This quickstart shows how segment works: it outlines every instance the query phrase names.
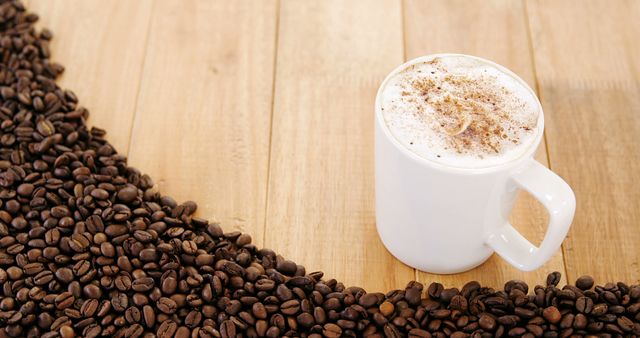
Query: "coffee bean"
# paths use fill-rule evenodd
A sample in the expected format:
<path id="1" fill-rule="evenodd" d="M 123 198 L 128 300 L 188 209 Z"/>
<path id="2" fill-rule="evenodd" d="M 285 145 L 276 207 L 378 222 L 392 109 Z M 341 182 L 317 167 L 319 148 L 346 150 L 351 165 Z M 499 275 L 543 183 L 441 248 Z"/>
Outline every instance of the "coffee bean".
<path id="1" fill-rule="evenodd" d="M 60 327 L 59 331 L 60 335 L 61 338 L 73 338 L 75 337 L 75 333 L 73 329 L 69 326 L 65 325 L 61 327 Z"/>
<path id="2" fill-rule="evenodd" d="M 280 307 L 280 309 L 284 314 L 289 315 L 293 315 L 297 313 L 300 309 L 300 302 L 297 300 L 291 300 L 284 302 Z"/>
<path id="3" fill-rule="evenodd" d="M 294 275 L 297 269 L 297 265 L 294 262 L 286 260 L 283 260 L 276 265 L 276 269 L 283 274 L 291 276 Z"/>
<path id="4" fill-rule="evenodd" d="M 213 264 L 214 260 L 214 256 L 209 254 L 201 254 L 197 256 L 195 261 L 196 265 L 200 266 L 204 266 Z"/>
<path id="5" fill-rule="evenodd" d="M 580 330 L 585 329 L 588 323 L 588 319 L 587 318 L 584 314 L 580 313 L 579 313 L 575 315 L 573 324 L 573 328 Z"/>
<path id="6" fill-rule="evenodd" d="M 478 322 L 480 327 L 485 330 L 489 331 L 493 331 L 495 329 L 496 325 L 496 320 L 491 315 L 484 313 L 479 316 Z"/>
<path id="7" fill-rule="evenodd" d="M 630 332 L 635 329 L 634 328 L 634 322 L 627 317 L 626 316 L 622 316 L 617 318 L 616 322 L 621 330 L 625 332 Z"/>
<path id="8" fill-rule="evenodd" d="M 450 302 L 450 308 L 454 310 L 466 311 L 468 307 L 468 303 L 467 299 L 463 296 L 458 294 L 453 297 Z"/>
<path id="9" fill-rule="evenodd" d="M 168 314 L 172 314 L 176 311 L 177 307 L 177 304 L 173 299 L 165 297 L 161 297 L 157 302 L 156 306 L 158 309 L 164 313 Z"/>
<path id="10" fill-rule="evenodd" d="M 619 301 L 614 293 L 610 291 L 605 291 L 601 294 L 601 298 L 606 302 L 609 304 L 615 305 L 619 304 Z"/>
<path id="11" fill-rule="evenodd" d="M 191 255 L 195 254 L 198 248 L 194 241 L 183 241 L 182 244 L 182 249 L 183 253 L 190 255 Z"/>
<path id="12" fill-rule="evenodd" d="M 87 284 L 83 289 L 83 295 L 88 298 L 91 299 L 100 299 L 102 295 L 102 293 L 101 289 L 97 286 L 93 284 Z"/>
<path id="13" fill-rule="evenodd" d="M 154 282 L 153 278 L 149 277 L 145 277 L 138 279 L 134 280 L 131 286 L 132 289 L 137 292 L 146 292 L 150 290 L 154 287 L 155 282 Z"/>
<path id="14" fill-rule="evenodd" d="M 153 308 L 149 305 L 144 305 L 142 313 L 142 318 L 143 316 L 145 326 L 148 328 L 153 328 L 156 322 L 156 314 Z"/>
<path id="15" fill-rule="evenodd" d="M 126 186 L 119 190 L 117 194 L 118 199 L 122 202 L 125 203 L 129 203 L 133 201 L 134 201 L 137 196 L 138 192 L 138 189 L 133 185 L 126 185 Z"/>
<path id="16" fill-rule="evenodd" d="M 139 258 L 144 262 L 153 262 L 157 260 L 158 258 L 158 252 L 154 249 L 144 249 L 140 251 Z"/>
<path id="17" fill-rule="evenodd" d="M 41 286 L 47 284 L 52 281 L 54 277 L 51 271 L 46 270 L 39 273 L 33 278 L 33 282 L 37 285 Z M 17 276 L 17 273 L 12 273 L 8 268 L 7 272 L 9 275 L 10 280 L 11 279 L 15 279 L 11 277 L 13 277 Z"/>
<path id="18" fill-rule="evenodd" d="M 175 293 L 177 287 L 177 283 L 176 279 L 172 277 L 169 277 L 165 279 L 164 280 L 161 287 L 164 294 L 169 295 Z"/>
<path id="19" fill-rule="evenodd" d="M 142 316 L 141 313 L 138 308 L 132 306 L 125 310 L 125 319 L 126 319 L 128 323 L 132 324 L 136 323 L 140 321 Z"/>
<path id="20" fill-rule="evenodd" d="M 19 185 L 16 190 L 18 194 L 22 196 L 27 197 L 31 196 L 31 195 L 35 188 L 33 184 L 28 183 L 24 183 L 20 185 Z"/>
<path id="21" fill-rule="evenodd" d="M 444 289 L 443 285 L 439 283 L 431 283 L 428 289 L 428 294 L 431 299 L 436 299 L 440 298 L 440 295 L 441 293 Z"/>
<path id="22" fill-rule="evenodd" d="M 407 302 L 411 305 L 415 306 L 419 304 L 420 303 L 421 295 L 422 291 L 417 288 L 409 288 L 405 290 L 405 295 L 404 297 Z"/>
<path id="23" fill-rule="evenodd" d="M 114 284 L 118 290 L 123 291 L 127 291 L 131 289 L 132 287 L 132 283 L 131 279 L 132 278 L 127 275 L 120 275 L 115 278 L 114 283 Z"/>
<path id="24" fill-rule="evenodd" d="M 241 266 L 233 262 L 229 261 L 224 261 L 222 264 L 222 270 L 228 274 L 232 276 L 240 276 L 243 274 L 244 270 Z"/>
<path id="25" fill-rule="evenodd" d="M 577 287 L 582 290 L 587 290 L 592 288 L 594 284 L 594 280 L 591 276 L 585 275 L 578 278 L 575 283 L 576 287 Z"/>
<path id="26" fill-rule="evenodd" d="M 39 273 L 43 271 L 45 266 L 41 263 L 36 262 L 32 263 L 29 263 L 23 266 L 23 273 L 27 274 L 28 275 L 34 275 Z"/>
<path id="27" fill-rule="evenodd" d="M 598 317 L 603 315 L 607 313 L 608 309 L 608 307 L 605 303 L 594 304 L 592 311 L 591 310 L 591 315 L 594 317 Z"/>
<path id="28" fill-rule="evenodd" d="M 230 320 L 226 320 L 221 323 L 220 328 L 220 333 L 222 338 L 231 338 L 236 337 L 236 328 L 234 323 Z"/>
<path id="29" fill-rule="evenodd" d="M 252 312 L 255 317 L 259 319 L 266 319 L 267 317 L 267 312 L 265 306 L 261 303 L 257 302 L 253 304 L 252 308 Z"/>
<path id="30" fill-rule="evenodd" d="M 575 305 L 576 309 L 581 313 L 589 314 L 592 311 L 594 304 L 592 299 L 584 296 L 577 298 Z"/>
<path id="31" fill-rule="evenodd" d="M 88 299 L 84 301 L 80 310 L 82 316 L 86 318 L 91 317 L 95 314 L 98 308 L 99 302 L 97 299 Z"/>
<path id="32" fill-rule="evenodd" d="M 173 338 L 174 334 L 177 330 L 178 326 L 174 321 L 170 320 L 166 320 L 161 323 L 157 330 L 156 335 L 158 338 Z"/>
<path id="33" fill-rule="evenodd" d="M 379 307 L 380 312 L 383 316 L 387 317 L 394 313 L 395 308 L 393 304 L 391 302 L 385 301 Z"/>
<path id="34" fill-rule="evenodd" d="M 361 296 L 358 302 L 360 305 L 366 308 L 372 307 L 378 303 L 378 297 L 377 295 L 372 293 L 368 293 Z"/>
<path id="35" fill-rule="evenodd" d="M 408 337 L 413 338 L 430 338 L 433 336 L 428 331 L 416 328 L 414 328 L 409 331 Z"/>
<path id="36" fill-rule="evenodd" d="M 108 198 L 109 197 L 109 193 L 106 190 L 97 188 L 99 189 L 93 189 L 90 194 L 90 195 L 99 200 L 104 200 Z"/>
<path id="37" fill-rule="evenodd" d="M 563 315 L 560 321 L 559 326 L 562 330 L 563 329 L 569 328 L 573 326 L 573 322 L 575 317 L 575 315 L 571 313 L 566 313 L 568 314 Z"/>
<path id="38" fill-rule="evenodd" d="M 315 323 L 314 318 L 310 313 L 304 312 L 296 316 L 296 320 L 299 325 L 300 326 L 304 328 L 308 328 L 312 327 Z"/>
<path id="39" fill-rule="evenodd" d="M 58 309 L 64 309 L 69 307 L 74 303 L 75 299 L 75 298 L 71 292 L 64 292 L 55 297 L 55 302 L 57 310 Z"/>
<path id="40" fill-rule="evenodd" d="M 550 273 L 547 277 L 546 284 L 548 286 L 555 286 L 560 282 L 561 276 L 560 272 L 555 271 L 555 272 Z"/>
<path id="41" fill-rule="evenodd" d="M 520 307 L 516 307 L 514 311 L 515 314 L 521 318 L 529 319 L 534 317 L 535 316 L 535 312 L 531 310 L 524 308 Z"/>
<path id="42" fill-rule="evenodd" d="M 514 326 L 520 321 L 519 317 L 515 315 L 504 315 L 497 318 L 498 323 L 505 326 L 509 327 Z"/>
<path id="43" fill-rule="evenodd" d="M 559 310 L 554 306 L 546 307 L 543 311 L 543 315 L 544 319 L 550 323 L 555 324 L 559 322 L 561 318 L 561 314 Z"/>
<path id="44" fill-rule="evenodd" d="M 342 332 L 342 328 L 336 324 L 328 323 L 323 326 L 322 334 L 326 337 L 331 338 L 337 338 L 341 336 Z"/>

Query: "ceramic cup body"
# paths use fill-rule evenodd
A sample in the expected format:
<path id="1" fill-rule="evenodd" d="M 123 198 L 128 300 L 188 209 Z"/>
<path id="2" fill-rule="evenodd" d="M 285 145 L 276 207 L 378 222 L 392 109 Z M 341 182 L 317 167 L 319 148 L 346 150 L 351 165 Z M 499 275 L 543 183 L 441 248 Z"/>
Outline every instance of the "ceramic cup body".
<path id="1" fill-rule="evenodd" d="M 438 56 L 445 56 L 453 54 L 436 54 L 414 59 L 395 69 L 383 82 L 378 92 L 375 105 L 375 156 L 376 222 L 379 235 L 386 248 L 397 258 L 406 264 L 421 270 L 436 273 L 455 273 L 470 269 L 481 264 L 495 251 L 520 270 L 533 270 L 545 263 L 558 249 L 568 230 L 575 210 L 575 198 L 571 189 L 561 178 L 533 159 L 536 150 L 543 137 L 544 119 L 542 108 L 536 99 L 540 111 L 537 134 L 533 142 L 519 158 L 496 166 L 475 169 L 451 167 L 420 157 L 402 145 L 390 132 L 383 118 L 381 107 L 381 94 L 389 79 L 413 63 L 424 62 Z M 547 208 L 550 218 L 548 229 L 544 239 L 539 247 L 534 246 L 511 226 L 508 219 L 519 189 L 527 190 Z M 514 78 L 535 94 L 524 81 L 507 69 L 490 61 L 471 56 L 464 56 L 486 62 Z"/>

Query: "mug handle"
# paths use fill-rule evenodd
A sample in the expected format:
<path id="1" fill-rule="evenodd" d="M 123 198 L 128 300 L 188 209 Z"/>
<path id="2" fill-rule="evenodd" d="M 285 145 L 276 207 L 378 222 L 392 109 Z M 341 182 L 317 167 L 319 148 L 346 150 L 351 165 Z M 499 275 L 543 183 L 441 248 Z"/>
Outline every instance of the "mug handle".
<path id="1" fill-rule="evenodd" d="M 549 222 L 547 231 L 539 247 L 532 244 L 509 223 L 499 228 L 489 235 L 486 242 L 494 251 L 515 267 L 524 271 L 531 271 L 537 269 L 550 259 L 559 248 L 569 229 L 575 212 L 576 203 L 574 193 L 567 183 L 556 174 L 538 162 L 533 160 L 530 165 L 526 166 L 521 170 L 514 173 L 511 178 L 513 184 L 517 187 L 525 190 L 535 197 L 549 212 Z"/>

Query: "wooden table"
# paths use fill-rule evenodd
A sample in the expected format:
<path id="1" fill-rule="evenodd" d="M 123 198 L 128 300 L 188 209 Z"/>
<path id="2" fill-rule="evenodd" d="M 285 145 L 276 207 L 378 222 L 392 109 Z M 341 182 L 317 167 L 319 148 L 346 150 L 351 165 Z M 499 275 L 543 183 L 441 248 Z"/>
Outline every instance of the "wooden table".
<path id="1" fill-rule="evenodd" d="M 249 233 L 258 246 L 266 246 L 307 267 L 308 271 L 323 270 L 329 278 L 379 291 L 402 287 L 412 278 L 427 283 L 435 280 L 456 287 L 473 278 L 495 287 L 512 278 L 543 284 L 547 273 L 556 270 L 572 282 L 581 274 L 593 274 L 598 282 L 615 281 L 638 282 L 640 275 L 640 19 L 640 1 L 458 0 L 303 1 L 299 0 L 133 0 L 28 0 L 29 7 L 40 14 L 42 25 L 54 30 L 53 58 L 68 67 L 61 84 L 74 90 L 92 113 L 90 122 L 105 129 L 118 150 L 129 157 L 131 164 L 152 175 L 161 191 L 179 200 L 197 200 L 200 216 L 219 220 L 227 230 L 237 229 Z M 436 52 L 461 52 L 493 59 L 520 74 L 539 93 L 546 115 L 546 138 L 536 158 L 566 179 L 576 192 L 578 205 L 574 223 L 561 251 L 539 271 L 527 273 L 516 270 L 496 256 L 472 271 L 445 277 L 418 272 L 398 262 L 384 248 L 376 235 L 374 219 L 373 148 L 373 104 L 376 88 L 387 73 L 407 59 Z M 533 241 L 541 240 L 547 217 L 538 203 L 523 195 L 512 217 L 515 225 Z"/>

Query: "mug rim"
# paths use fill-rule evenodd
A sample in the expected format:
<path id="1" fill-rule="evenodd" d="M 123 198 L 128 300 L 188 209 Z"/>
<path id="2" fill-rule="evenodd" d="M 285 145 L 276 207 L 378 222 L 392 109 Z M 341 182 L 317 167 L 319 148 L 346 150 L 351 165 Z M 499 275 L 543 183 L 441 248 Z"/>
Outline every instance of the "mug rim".
<path id="1" fill-rule="evenodd" d="M 458 53 L 437 53 L 422 56 L 412 59 L 398 66 L 391 71 L 382 82 L 376 94 L 375 105 L 376 124 L 380 127 L 385 137 L 402 153 L 418 162 L 443 171 L 452 171 L 465 174 L 475 174 L 493 172 L 499 171 L 515 167 L 522 163 L 528 159 L 532 159 L 542 140 L 544 133 L 544 113 L 539 99 L 535 91 L 520 77 L 512 71 L 505 67 L 493 61 L 476 56 Z M 519 156 L 504 163 L 483 167 L 471 168 L 448 165 L 429 159 L 420 156 L 406 147 L 392 134 L 384 120 L 382 113 L 381 100 L 382 92 L 389 80 L 403 70 L 414 64 L 429 61 L 439 57 L 448 57 L 450 56 L 463 57 L 473 59 L 487 64 L 494 67 L 505 74 L 511 77 L 522 85 L 534 98 L 539 110 L 538 119 L 538 129 L 535 138 L 528 147 L 526 151 Z"/>

